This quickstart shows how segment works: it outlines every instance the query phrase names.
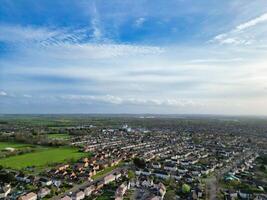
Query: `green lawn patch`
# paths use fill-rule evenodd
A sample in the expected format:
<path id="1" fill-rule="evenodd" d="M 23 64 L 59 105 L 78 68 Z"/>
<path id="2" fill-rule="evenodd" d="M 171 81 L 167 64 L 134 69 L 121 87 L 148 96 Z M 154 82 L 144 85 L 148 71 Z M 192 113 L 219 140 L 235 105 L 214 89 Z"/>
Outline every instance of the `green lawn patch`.
<path id="1" fill-rule="evenodd" d="M 122 166 L 120 164 L 115 166 L 109 167 L 108 167 L 104 169 L 101 171 L 97 172 L 97 174 L 93 176 L 92 177 L 93 180 L 104 177 L 106 175 L 112 171 L 113 170 L 119 167 L 120 166 Z"/>
<path id="2" fill-rule="evenodd" d="M 12 148 L 19 149 L 27 147 L 31 147 L 34 145 L 26 144 L 11 142 L 0 142 L 0 150 L 4 150 L 6 148 Z"/>
<path id="3" fill-rule="evenodd" d="M 103 194 L 102 194 L 95 199 L 98 200 L 108 200 L 113 199 L 111 197 L 115 195 L 115 192 L 108 191 L 104 191 Z"/>
<path id="4" fill-rule="evenodd" d="M 70 139 L 70 135 L 68 134 L 49 134 L 46 136 L 50 139 L 67 140 Z"/>
<path id="5" fill-rule="evenodd" d="M 76 160 L 82 157 L 88 155 L 86 154 L 78 151 L 77 149 L 68 147 L 52 148 L 40 147 L 39 149 L 34 152 L 21 155 L 14 156 L 6 158 L 0 160 L 0 165 L 1 165 L 8 168 L 16 169 L 20 170 L 25 168 L 34 166 L 35 167 L 39 170 L 43 168 L 47 167 L 52 164 L 58 163 L 62 163 L 62 162 L 74 159 Z"/>

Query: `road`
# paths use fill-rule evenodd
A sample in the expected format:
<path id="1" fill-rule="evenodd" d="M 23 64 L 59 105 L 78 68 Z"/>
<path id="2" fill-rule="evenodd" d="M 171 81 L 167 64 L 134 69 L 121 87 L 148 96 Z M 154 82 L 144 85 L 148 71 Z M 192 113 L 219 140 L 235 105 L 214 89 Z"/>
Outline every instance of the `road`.
<path id="1" fill-rule="evenodd" d="M 215 176 L 213 176 L 209 177 L 206 181 L 207 193 L 208 198 L 209 196 L 209 200 L 216 200 L 217 198 L 216 199 L 217 189 L 217 184 L 218 186 L 217 180 Z"/>
<path id="2" fill-rule="evenodd" d="M 50 200 L 58 200 L 71 193 L 74 193 L 78 191 L 82 188 L 85 188 L 90 186 L 103 179 L 104 176 L 115 173 L 116 172 L 118 172 L 122 170 L 124 168 L 120 167 L 118 168 L 117 168 L 106 174 L 101 177 L 98 178 L 91 182 L 87 181 L 80 184 L 77 184 L 75 185 L 70 189 L 64 192 L 64 193 L 57 196 L 52 197 Z"/>
<path id="3" fill-rule="evenodd" d="M 206 180 L 206 193 L 209 198 L 209 200 L 216 200 L 217 198 L 217 194 L 219 190 L 219 187 L 218 180 L 220 180 L 224 174 L 228 172 L 232 169 L 239 165 L 242 160 L 247 158 L 253 154 L 252 152 L 247 152 L 242 155 L 240 155 L 231 162 L 233 163 L 230 163 L 226 166 L 215 171 L 214 175 L 213 175 L 207 179 Z"/>

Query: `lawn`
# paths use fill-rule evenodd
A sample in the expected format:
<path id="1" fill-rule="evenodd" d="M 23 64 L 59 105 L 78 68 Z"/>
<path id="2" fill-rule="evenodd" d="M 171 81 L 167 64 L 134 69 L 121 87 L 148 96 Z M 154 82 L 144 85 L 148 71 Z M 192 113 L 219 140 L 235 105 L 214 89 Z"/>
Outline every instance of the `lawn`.
<path id="1" fill-rule="evenodd" d="M 66 147 L 55 148 L 51 148 L 39 147 L 41 148 L 34 152 L 21 155 L 14 156 L 6 158 L 0 160 L 0 165 L 4 166 L 4 167 L 16 169 L 21 169 L 34 166 L 40 170 L 43 168 L 47 167 L 48 165 L 57 163 L 61 163 L 68 160 L 74 159 L 76 160 L 82 157 L 87 155 L 87 154 L 80 152 L 79 153 L 77 149 Z"/>
<path id="2" fill-rule="evenodd" d="M 46 136 L 50 139 L 67 140 L 70 139 L 70 135 L 68 134 L 49 134 Z"/>
<path id="3" fill-rule="evenodd" d="M 106 200 L 115 199 L 110 197 L 113 197 L 115 194 L 115 190 L 114 192 L 108 191 L 104 191 L 103 194 L 102 194 L 95 199 L 98 200 Z"/>
<path id="4" fill-rule="evenodd" d="M 0 150 L 4 150 L 5 148 L 9 148 L 9 147 L 17 149 L 23 148 L 26 147 L 30 147 L 34 145 L 32 145 L 19 143 L 7 142 L 0 142 Z"/>
<path id="5" fill-rule="evenodd" d="M 123 163 L 119 163 L 119 165 L 116 165 L 109 167 L 106 168 L 101 171 L 97 172 L 97 174 L 93 176 L 92 177 L 93 180 L 103 177 L 109 173 L 113 170 L 121 166 L 122 164 Z"/>

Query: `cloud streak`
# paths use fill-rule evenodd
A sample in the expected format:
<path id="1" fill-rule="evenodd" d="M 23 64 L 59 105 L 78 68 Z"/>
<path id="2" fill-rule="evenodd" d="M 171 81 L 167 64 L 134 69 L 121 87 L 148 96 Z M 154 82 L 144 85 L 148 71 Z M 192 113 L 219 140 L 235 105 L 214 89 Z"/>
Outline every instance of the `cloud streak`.
<path id="1" fill-rule="evenodd" d="M 241 31 L 246 29 L 257 25 L 261 23 L 267 22 L 267 13 L 265 13 L 260 16 L 246 22 L 237 26 L 236 29 L 236 30 Z"/>
<path id="2" fill-rule="evenodd" d="M 255 44 L 265 41 L 267 41 L 266 32 L 267 34 L 266 22 L 267 24 L 267 13 L 265 13 L 261 15 L 260 16 L 246 22 L 240 24 L 230 31 L 225 33 L 220 34 L 214 37 L 210 42 L 216 42 L 222 44 L 246 45 L 251 45 L 257 43 Z"/>

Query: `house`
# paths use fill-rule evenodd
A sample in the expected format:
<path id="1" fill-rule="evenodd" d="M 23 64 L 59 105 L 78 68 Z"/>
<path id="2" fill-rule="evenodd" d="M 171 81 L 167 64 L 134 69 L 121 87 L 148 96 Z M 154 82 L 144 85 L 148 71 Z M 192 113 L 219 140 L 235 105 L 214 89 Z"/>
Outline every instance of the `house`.
<path id="1" fill-rule="evenodd" d="M 161 164 L 158 162 L 153 162 L 152 165 L 152 167 L 156 169 L 160 169 L 161 168 Z"/>
<path id="2" fill-rule="evenodd" d="M 162 197 L 158 196 L 155 196 L 149 199 L 150 200 L 162 200 Z"/>
<path id="3" fill-rule="evenodd" d="M 151 175 L 151 173 L 148 169 L 144 169 L 142 172 L 142 170 L 138 171 L 140 170 L 136 171 L 137 176 L 138 175 L 143 175 L 147 176 Z"/>
<path id="4" fill-rule="evenodd" d="M 68 196 L 64 196 L 66 197 L 61 198 L 61 200 L 73 200 Z"/>
<path id="5" fill-rule="evenodd" d="M 17 181 L 26 183 L 30 183 L 31 182 L 29 178 L 23 175 L 17 175 L 15 178 Z"/>
<path id="6" fill-rule="evenodd" d="M 191 183 L 195 180 L 194 179 L 190 174 L 187 174 L 182 177 L 184 178 L 186 182 Z"/>
<path id="7" fill-rule="evenodd" d="M 29 193 L 18 198 L 20 200 L 37 200 L 37 194 L 36 194 L 32 192 Z"/>
<path id="8" fill-rule="evenodd" d="M 182 177 L 182 175 L 178 173 L 176 173 L 171 176 L 173 176 L 175 180 L 180 180 Z"/>
<path id="9" fill-rule="evenodd" d="M 54 180 L 52 181 L 53 183 L 56 187 L 61 187 L 59 186 L 63 183 L 59 180 Z"/>
<path id="10" fill-rule="evenodd" d="M 171 163 L 166 163 L 164 167 L 165 170 L 172 171 L 176 171 L 177 169 L 176 165 Z"/>
<path id="11" fill-rule="evenodd" d="M 188 170 L 184 168 L 178 168 L 178 172 L 181 174 L 186 174 L 184 173 L 188 172 Z"/>
<path id="12" fill-rule="evenodd" d="M 168 179 L 170 176 L 167 172 L 163 171 L 155 170 L 153 173 L 155 176 L 163 179 Z"/>
<path id="13" fill-rule="evenodd" d="M 62 171 L 66 170 L 69 166 L 68 164 L 62 164 L 64 165 L 60 165 L 57 169 L 58 171 Z"/>
<path id="14" fill-rule="evenodd" d="M 153 179 L 149 180 L 150 179 L 144 179 L 141 183 L 143 187 L 149 187 L 153 186 Z"/>
<path id="15" fill-rule="evenodd" d="M 49 178 L 43 178 L 43 177 L 39 179 L 40 183 L 44 186 L 48 186 L 52 185 L 52 180 L 47 179 Z"/>
<path id="16" fill-rule="evenodd" d="M 4 185 L 4 186 L 0 188 L 0 199 L 5 199 L 10 192 L 11 192 L 11 188 L 10 184 L 8 184 Z"/>
<path id="17" fill-rule="evenodd" d="M 239 191 L 238 194 L 238 198 L 241 199 L 251 199 L 253 195 L 244 191 Z"/>
<path id="18" fill-rule="evenodd" d="M 80 172 L 83 171 L 84 167 L 84 164 L 82 163 L 76 163 L 74 166 L 74 168 L 75 170 Z"/>
<path id="19" fill-rule="evenodd" d="M 163 200 L 165 193 L 166 195 L 166 188 L 164 184 L 163 183 L 159 183 L 156 187 L 157 188 L 160 195 Z"/>
<path id="20" fill-rule="evenodd" d="M 120 178 L 122 175 L 120 172 L 118 172 L 114 173 L 114 175 L 116 180 Z"/>
<path id="21" fill-rule="evenodd" d="M 91 169 L 89 173 L 88 172 L 88 176 L 89 178 L 95 175 L 96 175 L 96 170 Z"/>
<path id="22" fill-rule="evenodd" d="M 115 200 L 122 200 L 123 198 L 123 196 L 127 190 L 127 182 L 126 184 L 125 182 L 121 184 L 117 189 L 115 193 Z"/>
<path id="23" fill-rule="evenodd" d="M 95 189 L 95 186 L 93 185 L 90 186 L 85 188 L 84 190 L 85 196 L 90 196 Z"/>
<path id="24" fill-rule="evenodd" d="M 98 181 L 96 184 L 96 190 L 97 190 L 101 189 L 104 185 L 104 181 L 102 180 L 103 181 Z"/>
<path id="25" fill-rule="evenodd" d="M 38 195 L 38 198 L 43 198 L 48 195 L 50 194 L 51 190 L 45 187 L 46 188 L 43 188 L 39 191 L 37 195 Z"/>
<path id="26" fill-rule="evenodd" d="M 111 182 L 115 181 L 116 177 L 112 174 L 110 174 L 104 177 L 104 184 L 107 184 Z"/>
<path id="27" fill-rule="evenodd" d="M 195 170 L 193 172 L 192 170 L 192 175 L 198 177 L 202 176 L 201 175 L 201 173 L 199 171 Z"/>
<path id="28" fill-rule="evenodd" d="M 81 200 L 85 198 L 85 193 L 82 191 L 80 191 L 76 193 L 72 196 L 72 200 Z"/>

